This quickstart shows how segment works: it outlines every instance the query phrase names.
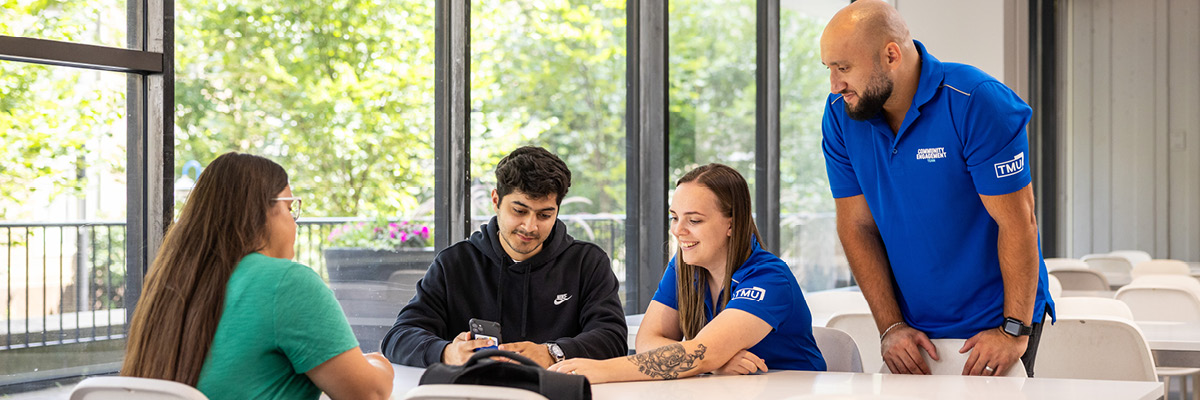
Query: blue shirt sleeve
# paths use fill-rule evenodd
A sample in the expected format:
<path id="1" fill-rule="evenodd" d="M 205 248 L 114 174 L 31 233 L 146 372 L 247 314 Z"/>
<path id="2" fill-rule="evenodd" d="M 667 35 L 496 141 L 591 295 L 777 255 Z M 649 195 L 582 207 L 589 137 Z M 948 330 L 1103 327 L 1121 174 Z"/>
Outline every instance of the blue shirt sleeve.
<path id="1" fill-rule="evenodd" d="M 656 292 L 652 298 L 652 300 L 677 310 L 678 309 L 675 262 L 674 256 L 669 262 Z"/>
<path id="2" fill-rule="evenodd" d="M 1012 193 L 1027 186 L 1031 181 L 1026 127 L 1032 116 L 1031 108 L 1010 89 L 999 82 L 989 81 L 981 84 L 972 91 L 960 132 L 963 136 L 966 163 L 978 193 L 984 195 L 1000 195 Z"/>
<path id="3" fill-rule="evenodd" d="M 755 268 L 738 283 L 725 309 L 738 309 L 749 313 L 761 319 L 774 329 L 778 329 L 783 320 L 791 313 L 795 298 L 792 290 L 799 290 L 790 286 L 790 282 L 781 270 L 772 268 Z"/>
<path id="4" fill-rule="evenodd" d="M 822 130 L 823 136 L 822 147 L 826 161 L 826 167 L 832 194 L 834 198 L 842 198 L 855 196 L 863 193 L 851 164 L 845 144 L 842 130 L 833 107 L 844 107 L 843 100 L 840 95 L 830 96 L 827 101 L 822 124 Z"/>

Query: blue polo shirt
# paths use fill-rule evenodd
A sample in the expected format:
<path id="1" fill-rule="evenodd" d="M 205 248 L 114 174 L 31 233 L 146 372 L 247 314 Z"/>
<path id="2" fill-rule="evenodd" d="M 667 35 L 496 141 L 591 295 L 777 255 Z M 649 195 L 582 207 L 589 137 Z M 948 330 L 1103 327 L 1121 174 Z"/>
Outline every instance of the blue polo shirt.
<path id="1" fill-rule="evenodd" d="M 826 371 L 826 364 L 812 334 L 812 317 L 796 279 L 785 262 L 759 246 L 757 240 L 753 240 L 753 250 L 746 262 L 733 273 L 731 285 L 731 298 L 724 309 L 737 309 L 750 313 L 770 325 L 773 329 L 766 337 L 748 350 L 763 359 L 769 369 Z M 674 309 L 678 310 L 675 258 L 671 258 L 653 300 Z M 706 293 L 705 306 L 707 321 L 713 320 L 713 300 L 710 293 Z"/>
<path id="2" fill-rule="evenodd" d="M 912 104 L 895 136 L 882 114 L 863 122 L 848 118 L 841 94 L 829 95 L 823 121 L 823 147 L 832 194 L 836 198 L 864 195 L 883 240 L 894 276 L 898 302 L 906 323 L 934 338 L 968 338 L 981 331 L 1000 326 L 1003 320 L 1003 286 L 998 255 L 998 225 L 985 208 L 979 195 L 1002 195 L 1017 191 L 1031 183 L 1026 127 L 1031 117 L 1031 109 L 1010 88 L 970 65 L 940 62 L 915 40 L 921 59 L 920 79 Z M 1036 323 L 1052 303 L 1048 291 L 1046 266 L 1041 260 L 1039 244 L 1039 283 L 1033 313 Z"/>

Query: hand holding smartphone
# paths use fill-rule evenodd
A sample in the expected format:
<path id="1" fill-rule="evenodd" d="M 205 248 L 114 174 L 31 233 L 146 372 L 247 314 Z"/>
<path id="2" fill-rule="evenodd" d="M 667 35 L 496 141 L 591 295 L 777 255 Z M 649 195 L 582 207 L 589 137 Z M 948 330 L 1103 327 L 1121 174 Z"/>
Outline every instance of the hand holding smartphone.
<path id="1" fill-rule="evenodd" d="M 491 346 L 476 348 L 475 351 L 489 349 L 496 349 L 501 342 L 501 327 L 499 323 L 475 318 L 469 319 L 469 326 L 472 339 L 491 339 L 495 343 Z"/>

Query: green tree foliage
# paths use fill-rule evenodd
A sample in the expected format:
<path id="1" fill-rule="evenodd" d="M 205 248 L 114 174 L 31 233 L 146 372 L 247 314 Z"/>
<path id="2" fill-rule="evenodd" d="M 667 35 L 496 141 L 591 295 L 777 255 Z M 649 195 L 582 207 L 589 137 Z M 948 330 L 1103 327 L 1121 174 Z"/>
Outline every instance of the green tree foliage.
<path id="1" fill-rule="evenodd" d="M 178 73 L 176 84 L 177 168 L 190 158 L 206 163 L 225 151 L 253 152 L 275 158 L 290 172 L 293 190 L 306 198 L 306 212 L 318 216 L 394 215 L 415 209 L 418 202 L 432 198 L 433 168 L 433 3 L 426 1 L 340 0 L 319 2 L 287 0 L 180 0 L 176 46 Z"/>
<path id="2" fill-rule="evenodd" d="M 87 182 L 86 176 L 106 171 L 122 174 L 124 152 L 120 149 L 102 148 L 101 142 L 120 142 L 123 149 L 123 127 L 118 124 L 123 121 L 124 80 L 113 74 L 6 61 L 0 62 L 0 159 L 6 160 L 0 164 L 0 220 L 39 218 L 46 219 L 47 215 L 36 215 L 28 210 L 34 203 L 66 193 L 80 195 Z M 35 1 L 0 0 L 0 34 L 4 35 L 99 43 L 124 41 L 122 30 L 98 23 L 97 17 L 115 12 L 111 3 L 92 1 L 39 0 Z M 51 193 L 38 193 L 39 188 Z"/>
<path id="3" fill-rule="evenodd" d="M 569 196 L 587 200 L 564 205 L 564 212 L 623 213 L 625 200 L 625 77 L 626 61 L 625 0 L 567 1 L 563 0 L 514 1 L 485 0 L 473 2 L 471 87 L 472 107 L 472 174 L 489 189 L 494 182 L 493 169 L 498 160 L 516 147 L 526 144 L 541 145 L 560 156 L 573 171 L 573 183 Z M 476 202 L 474 214 L 487 214 L 487 202 Z"/>
<path id="4" fill-rule="evenodd" d="M 332 0 L 317 2 L 290 0 L 179 0 L 176 4 L 176 172 L 188 159 L 206 163 L 226 151 L 254 152 L 275 158 L 291 173 L 294 190 L 306 197 L 307 216 L 408 216 L 433 197 L 434 3 L 423 0 Z M 571 194 L 587 201 L 572 203 L 566 212 L 623 213 L 625 206 L 626 13 L 624 0 L 479 0 L 472 3 L 471 71 L 472 173 L 477 183 L 489 188 L 495 162 L 521 144 L 541 144 L 563 157 L 576 175 Z M 717 161 L 732 164 L 754 181 L 755 76 L 755 17 L 753 0 L 680 0 L 670 2 L 670 180 L 679 177 L 690 165 Z M 89 99 L 67 80 L 48 85 L 50 68 L 3 62 L 0 80 L 0 127 L 6 159 L 26 161 L 4 164 L 0 180 L 0 197 L 16 202 L 27 181 L 40 177 L 73 180 L 73 171 L 57 170 L 38 160 L 87 158 L 85 138 L 104 133 L 119 99 Z M 816 44 L 822 24 L 784 9 L 781 30 L 783 212 L 830 210 L 819 143 L 820 116 L 827 87 Z M 94 20 L 92 1 L 2 1 L 7 12 L 34 17 L 0 19 L 0 34 L 80 40 Z M 30 120 L 30 109 L 52 110 L 58 122 Z M 62 131 L 87 133 L 63 141 Z"/>

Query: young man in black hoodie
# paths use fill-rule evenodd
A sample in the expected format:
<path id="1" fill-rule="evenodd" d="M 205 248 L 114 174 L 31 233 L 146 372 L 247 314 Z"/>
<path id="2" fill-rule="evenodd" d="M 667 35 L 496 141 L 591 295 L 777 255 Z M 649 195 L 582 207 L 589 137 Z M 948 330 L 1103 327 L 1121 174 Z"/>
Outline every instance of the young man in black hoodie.
<path id="1" fill-rule="evenodd" d="M 560 158 L 540 147 L 525 146 L 514 151 L 500 161 L 496 168 L 497 186 L 491 193 L 495 216 L 467 239 L 442 250 L 418 285 L 415 297 L 404 307 L 382 343 L 383 353 L 391 362 L 423 368 L 434 363 L 463 364 L 476 348 L 492 345 L 485 339 L 469 340 L 468 321 L 475 318 L 501 323 L 502 349 L 517 352 L 546 367 L 567 358 L 580 357 L 603 359 L 627 355 L 627 329 L 618 295 L 618 280 L 612 272 L 608 255 L 594 244 L 573 239 L 556 216 L 570 185 L 570 171 Z"/>

